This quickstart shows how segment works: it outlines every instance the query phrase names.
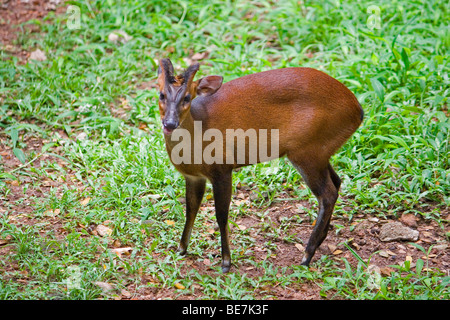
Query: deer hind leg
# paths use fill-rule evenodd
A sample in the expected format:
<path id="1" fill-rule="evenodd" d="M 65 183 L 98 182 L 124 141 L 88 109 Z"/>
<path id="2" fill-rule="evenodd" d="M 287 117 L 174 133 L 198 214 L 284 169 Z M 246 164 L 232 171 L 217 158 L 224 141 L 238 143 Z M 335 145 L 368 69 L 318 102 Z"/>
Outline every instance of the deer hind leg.
<path id="1" fill-rule="evenodd" d="M 229 271 L 231 267 L 231 256 L 229 243 L 228 222 L 229 209 L 231 200 L 232 178 L 231 171 L 229 172 L 225 172 L 221 174 L 216 174 L 211 180 L 213 187 L 214 200 L 215 202 L 216 218 L 218 223 L 221 236 L 222 267 L 223 274 Z"/>
<path id="2" fill-rule="evenodd" d="M 319 208 L 315 226 L 307 244 L 304 257 L 301 263 L 303 265 L 309 265 L 310 262 L 316 250 L 321 244 L 327 235 L 332 213 L 338 196 L 338 192 L 340 185 L 340 179 L 328 162 L 321 164 L 310 159 L 306 161 L 300 158 L 289 156 L 289 160 L 293 163 L 294 167 L 299 171 L 306 183 L 318 200 Z"/>

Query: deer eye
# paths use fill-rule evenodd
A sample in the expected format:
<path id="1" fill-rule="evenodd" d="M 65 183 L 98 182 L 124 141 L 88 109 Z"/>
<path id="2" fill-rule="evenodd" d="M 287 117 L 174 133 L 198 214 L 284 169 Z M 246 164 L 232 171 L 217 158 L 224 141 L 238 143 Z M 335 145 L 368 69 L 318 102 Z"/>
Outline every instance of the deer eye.
<path id="1" fill-rule="evenodd" d="M 165 98 L 165 96 L 161 91 L 159 97 L 160 100 L 164 100 Z"/>
<path id="2" fill-rule="evenodd" d="M 188 103 L 190 101 L 191 97 L 189 94 L 185 96 L 184 101 L 186 103 Z"/>

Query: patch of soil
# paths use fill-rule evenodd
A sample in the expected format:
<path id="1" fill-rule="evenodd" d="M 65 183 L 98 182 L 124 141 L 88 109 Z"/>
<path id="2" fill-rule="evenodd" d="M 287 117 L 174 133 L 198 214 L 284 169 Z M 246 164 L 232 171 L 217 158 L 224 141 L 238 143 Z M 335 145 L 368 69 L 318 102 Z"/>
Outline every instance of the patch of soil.
<path id="1" fill-rule="evenodd" d="M 53 163 L 64 169 L 67 163 L 60 158 L 46 153 L 41 153 L 43 145 L 52 142 L 36 135 L 32 132 L 23 134 L 19 132 L 19 141 L 24 144 L 21 148 L 27 156 L 27 162 L 23 165 L 14 154 L 13 149 L 10 145 L 10 138 L 6 134 L 0 133 L 0 151 L 2 171 L 6 173 L 14 172 L 15 179 L 4 179 L 9 189 L 4 195 L 0 194 L 0 214 L 13 209 L 13 213 L 10 218 L 20 224 L 32 224 L 34 220 L 29 218 L 33 212 L 35 202 L 48 197 L 52 189 L 56 190 L 56 197 L 61 194 L 60 189 L 62 185 L 74 185 L 76 180 L 72 171 L 66 168 L 65 175 L 59 175 L 53 179 L 49 178 L 42 180 L 42 176 L 37 174 L 32 174 L 20 175 L 21 168 L 29 170 L 32 166 L 37 171 L 43 170 L 42 164 Z M 46 151 L 63 156 L 62 151 L 62 146 L 55 146 Z M 58 130 L 55 134 L 65 140 L 67 136 L 63 130 Z M 51 176 L 55 170 L 46 167 L 45 171 Z M 58 139 L 53 138 L 56 143 Z"/>
<path id="2" fill-rule="evenodd" d="M 22 164 L 14 154 L 12 149 L 9 136 L 0 132 L 0 172 L 13 173 L 16 179 L 7 178 L 3 180 L 7 185 L 7 189 L 0 190 L 0 217 L 8 213 L 7 220 L 21 228 L 28 225 L 41 224 L 40 234 L 45 237 L 46 233 L 51 230 L 55 232 L 57 239 L 65 239 L 65 232 L 62 228 L 61 218 L 49 210 L 46 219 L 36 218 L 35 205 L 48 198 L 52 191 L 55 190 L 55 194 L 58 198 L 62 193 L 62 185 L 81 188 L 76 181 L 74 174 L 71 169 L 66 169 L 64 175 L 55 175 L 55 179 L 46 178 L 42 180 L 42 175 L 30 173 L 30 167 L 38 172 L 44 170 L 52 177 L 54 170 L 46 164 L 56 164 L 63 169 L 66 165 L 65 161 L 55 156 L 41 153 L 44 145 L 50 142 L 32 132 L 19 134 L 20 147 L 26 155 L 28 163 Z M 14 248 L 8 245 L 12 239 L 11 234 L 0 240 L 0 260 L 9 261 L 0 272 L 7 272 L 20 270 L 16 261 L 8 258 Z M 62 155 L 61 146 L 50 148 L 49 153 Z M 58 130 L 57 134 L 62 138 L 68 138 L 64 131 Z M 21 175 L 21 171 L 27 172 Z"/>
<path id="3" fill-rule="evenodd" d="M 35 19 L 41 20 L 47 16 L 50 11 L 54 11 L 57 14 L 61 14 L 65 11 L 65 7 L 61 5 L 64 1 L 60 0 L 0 0 L 0 49 L 17 56 L 23 60 L 24 60 L 30 55 L 19 46 L 16 46 L 15 43 L 21 31 L 20 25 L 28 21 Z M 34 33 L 40 31 L 39 26 L 34 24 L 23 25 L 24 31 Z"/>
<path id="4" fill-rule="evenodd" d="M 407 241 L 398 241 L 384 242 L 380 240 L 379 235 L 381 226 L 397 219 L 383 220 L 361 214 L 351 223 L 344 217 L 333 217 L 328 235 L 316 253 L 313 261 L 318 259 L 322 255 L 332 255 L 337 262 L 345 258 L 351 262 L 357 263 L 357 258 L 342 243 L 346 241 L 361 258 L 381 268 L 394 264 L 402 264 L 409 256 L 414 261 L 420 258 L 427 259 L 421 251 Z M 280 233 L 279 237 L 272 240 L 277 244 L 277 255 L 273 262 L 280 266 L 289 266 L 293 264 L 299 264 L 303 253 L 297 243 L 291 243 L 281 240 L 285 237 L 292 235 L 299 239 L 300 244 L 305 247 L 313 228 L 313 224 L 309 223 L 307 214 L 298 212 L 297 206 L 307 206 L 301 201 L 288 201 L 272 204 L 270 215 L 274 228 L 280 227 L 283 220 L 288 221 L 293 215 L 298 215 L 306 222 L 290 224 L 286 231 Z M 445 234 L 450 229 L 447 223 L 446 231 L 442 229 L 436 221 L 427 221 L 420 217 L 416 217 L 417 223 L 415 228 L 419 233 L 419 239 L 414 242 L 427 250 L 431 245 L 435 246 L 428 258 L 429 267 L 439 267 L 442 271 L 450 270 L 450 256 L 446 246 L 450 247 Z M 258 224 L 249 225 L 250 229 L 258 228 Z M 252 232 L 256 237 L 261 238 L 257 230 Z M 444 216 L 449 214 L 448 209 L 440 214 Z"/>
<path id="5" fill-rule="evenodd" d="M 394 221 L 411 222 L 411 216 L 386 220 L 360 214 L 351 223 L 347 217 L 333 217 L 328 235 L 315 254 L 310 269 L 315 270 L 314 264 L 324 255 L 332 258 L 340 267 L 345 268 L 344 257 L 354 268 L 358 263 L 358 258 L 342 243 L 346 242 L 358 255 L 384 277 L 397 270 L 389 266 L 403 264 L 407 260 L 411 261 L 411 268 L 415 268 L 415 261 L 423 259 L 427 268 L 438 268 L 444 272 L 450 272 L 450 244 L 445 235 L 450 229 L 448 222 L 444 229 L 435 221 L 426 220 L 416 215 L 412 228 L 419 231 L 419 239 L 413 243 L 422 246 L 426 251 L 433 246 L 428 256 L 408 241 L 400 241 L 382 242 L 379 237 L 380 229 L 384 224 Z M 300 264 L 306 245 L 314 226 L 304 208 L 317 208 L 315 204 L 302 200 L 292 200 L 293 195 L 284 194 L 267 208 L 255 208 L 250 205 L 254 198 L 252 192 L 244 190 L 233 196 L 232 211 L 240 202 L 245 201 L 250 204 L 247 215 L 230 224 L 230 241 L 233 242 L 242 230 L 255 241 L 255 245 L 237 253 L 235 245 L 231 244 L 233 265 L 230 272 L 237 272 L 251 278 L 263 277 L 267 270 L 239 261 L 238 255 L 252 255 L 256 262 L 269 261 L 281 272 L 285 267 L 288 273 L 292 273 L 290 267 Z M 255 291 L 255 297 L 260 300 L 272 295 L 280 300 L 301 300 L 322 299 L 319 286 L 312 281 L 285 287 L 281 285 L 263 286 Z M 181 274 L 187 274 L 191 268 L 202 274 L 213 276 L 224 276 L 216 270 L 221 261 L 219 249 L 220 238 L 216 238 L 217 245 L 204 251 L 201 257 L 188 254 L 184 258 L 186 262 L 181 268 Z M 153 279 L 149 281 L 144 275 L 142 285 L 138 290 L 133 284 L 127 289 L 133 293 L 133 299 L 200 299 L 203 295 L 202 288 L 194 285 L 194 294 L 177 294 L 177 289 L 160 289 L 144 285 L 158 280 Z M 213 208 L 214 202 L 210 200 L 202 205 L 198 219 Z M 267 213 L 262 219 L 252 213 L 258 211 Z M 444 217 L 450 215 L 450 211 L 446 209 L 441 213 Z M 210 256 L 215 258 L 211 261 L 204 262 Z"/>

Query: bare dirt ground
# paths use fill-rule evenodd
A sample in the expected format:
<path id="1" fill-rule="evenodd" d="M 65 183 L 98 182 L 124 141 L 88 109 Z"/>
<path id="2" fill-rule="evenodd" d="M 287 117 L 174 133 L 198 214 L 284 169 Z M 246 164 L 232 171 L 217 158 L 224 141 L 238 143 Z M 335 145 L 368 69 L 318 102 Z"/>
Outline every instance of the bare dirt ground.
<path id="1" fill-rule="evenodd" d="M 405 214 L 402 218 L 389 217 L 385 220 L 368 216 L 362 213 L 349 222 L 348 218 L 333 218 L 328 236 L 315 255 L 315 260 L 324 254 L 330 255 L 344 266 L 342 258 L 346 259 L 353 265 L 357 265 L 357 260 L 353 254 L 341 244 L 346 240 L 360 257 L 379 267 L 382 274 L 387 275 L 393 271 L 388 265 L 401 264 L 408 259 L 415 261 L 419 258 L 427 260 L 429 268 L 436 267 L 445 272 L 450 270 L 449 242 L 444 234 L 449 231 L 450 210 L 448 208 L 440 214 L 448 220 L 443 229 L 437 222 Z M 268 208 L 262 208 L 270 211 L 271 227 L 276 229 L 297 214 L 306 222 L 299 224 L 293 223 L 287 230 L 287 234 L 282 232 L 271 240 L 276 246 L 271 262 L 278 267 L 287 267 L 299 263 L 303 254 L 302 247 L 295 243 L 283 241 L 288 235 L 294 235 L 306 243 L 313 228 L 308 215 L 300 208 L 312 206 L 309 202 L 298 200 L 274 201 Z M 28 57 L 29 53 L 23 50 L 16 41 L 22 32 L 40 32 L 33 26 L 27 31 L 16 25 L 34 19 L 43 19 L 52 9 L 59 13 L 64 12 L 64 6 L 54 6 L 51 1 L 35 0 L 24 1 L 18 0 L 0 0 L 0 50 L 6 50 L 23 59 Z M 10 192 L 0 202 L 0 213 L 13 209 L 14 224 L 33 224 L 37 222 L 25 217 L 34 210 L 30 202 L 31 198 L 37 199 L 47 197 L 51 188 L 58 189 L 64 184 L 76 183 L 62 177 L 40 183 L 38 187 L 34 187 L 31 178 L 21 177 L 21 181 L 9 180 Z M 433 249 L 428 257 L 415 247 L 403 241 L 382 242 L 379 237 L 381 226 L 396 220 L 419 232 L 419 239 L 414 242 L 426 249 L 433 245 Z M 262 297 L 269 294 L 281 299 L 320 299 L 318 286 L 309 282 L 295 288 L 271 287 L 255 293 Z M 265 244 L 267 240 L 262 222 L 250 214 L 235 223 L 242 228 L 246 228 L 257 243 L 253 250 L 257 261 L 266 259 L 267 255 Z M 14 155 L 11 147 L 7 147 L 6 140 L 10 138 L 0 133 L 0 153 L 2 157 L 4 169 L 8 172 L 22 165 Z M 174 289 L 141 288 L 135 291 L 134 299 L 153 299 L 174 297 Z M 195 268 L 201 273 L 214 275 L 217 271 L 195 257 L 188 254 L 185 259 L 189 268 Z M 39 154 L 43 145 L 48 142 L 37 136 L 29 135 L 24 138 L 27 152 L 33 150 Z M 238 263 L 233 266 L 231 271 L 245 273 L 250 277 L 264 275 L 264 270 Z M 57 162 L 64 167 L 63 161 L 56 157 L 44 155 L 30 165 L 38 169 L 41 160 Z M 235 201 L 250 201 L 251 191 L 243 189 L 233 196 Z M 53 227 L 58 234 L 61 223 L 58 217 L 49 217 L 47 227 Z M 202 296 L 200 287 L 193 295 L 177 296 L 177 299 L 195 299 Z M 8 254 L 11 249 L 0 242 L 0 258 Z M 213 207 L 213 202 L 210 200 L 201 206 L 203 210 Z M 142 284 L 153 280 L 142 275 Z M 235 227 L 234 224 L 231 228 L 231 238 Z M 55 149 L 51 151 L 57 154 L 60 150 Z M 59 132 L 60 136 L 64 138 L 64 132 Z M 287 193 L 281 197 L 291 197 Z M 66 176 L 73 174 L 69 170 Z"/>
<path id="2" fill-rule="evenodd" d="M 319 259 L 321 255 L 329 255 L 344 269 L 344 257 L 353 267 L 358 264 L 357 258 L 341 243 L 347 242 L 364 261 L 370 260 L 370 265 L 377 266 L 382 276 L 387 276 L 394 270 L 390 265 L 401 265 L 407 260 L 413 261 L 412 268 L 419 258 L 427 261 L 429 268 L 436 267 L 443 271 L 450 270 L 450 263 L 449 246 L 442 228 L 434 221 L 429 221 L 413 216 L 404 216 L 400 219 L 403 223 L 411 225 L 413 229 L 419 231 L 419 239 L 414 242 L 426 249 L 433 245 L 431 252 L 428 257 L 422 252 L 408 242 L 400 241 L 384 242 L 379 239 L 380 227 L 395 220 L 382 220 L 361 215 L 351 222 L 344 218 L 333 218 L 328 235 L 316 253 L 313 261 Z M 296 215 L 306 221 L 300 224 L 291 223 L 286 234 L 282 232 L 271 239 L 276 248 L 268 260 L 266 244 L 268 240 L 267 234 L 271 230 L 264 230 L 263 222 L 255 216 L 250 215 L 235 222 L 239 227 L 249 230 L 251 237 L 256 240 L 256 244 L 252 249 L 256 261 L 269 260 L 274 266 L 282 268 L 300 264 L 304 248 L 297 242 L 287 242 L 283 240 L 289 235 L 294 235 L 296 239 L 301 239 L 306 246 L 314 225 L 310 223 L 308 215 L 297 208 L 312 206 L 308 201 L 294 200 L 281 201 L 281 199 L 267 208 L 253 209 L 256 210 L 270 210 L 271 229 L 281 229 L 281 225 Z M 268 295 L 275 296 L 279 299 L 293 299 L 298 300 L 321 299 L 319 294 L 320 288 L 311 282 L 307 282 L 296 287 L 287 288 L 280 286 L 264 287 L 255 294 L 261 298 Z M 214 275 L 218 271 L 207 266 L 201 258 L 187 254 L 188 268 L 194 268 L 201 273 Z M 246 274 L 254 279 L 265 274 L 265 270 L 261 268 L 256 268 L 235 261 L 231 271 Z M 151 289 L 145 289 L 141 291 L 142 299 L 167 298 L 168 292 L 160 291 L 156 292 Z M 251 194 L 245 191 L 233 196 L 233 204 L 237 201 L 250 201 Z M 213 202 L 209 201 L 202 206 L 203 210 L 213 207 Z M 178 299 L 195 299 L 197 295 L 179 296 Z M 231 240 L 236 226 L 232 225 L 230 234 Z M 216 248 L 211 248 L 211 254 L 215 253 Z M 200 288 L 197 296 L 202 296 Z M 214 259 L 220 260 L 220 255 Z"/>
<path id="3" fill-rule="evenodd" d="M 22 26 L 20 25 L 34 19 L 42 20 L 52 11 L 59 15 L 65 11 L 65 7 L 60 5 L 61 0 L 0 0 L 0 49 L 13 54 L 20 58 L 21 60 L 25 60 L 31 54 L 23 49 L 16 43 L 20 40 L 20 36 L 25 33 L 39 33 L 39 27 L 34 24 L 25 24 Z"/>

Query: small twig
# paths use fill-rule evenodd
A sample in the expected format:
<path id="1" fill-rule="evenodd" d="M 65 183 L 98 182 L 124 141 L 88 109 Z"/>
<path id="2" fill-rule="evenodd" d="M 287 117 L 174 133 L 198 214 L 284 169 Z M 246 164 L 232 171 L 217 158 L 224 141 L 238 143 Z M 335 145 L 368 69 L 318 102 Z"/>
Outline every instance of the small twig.
<path id="1" fill-rule="evenodd" d="M 27 166 L 35 161 L 45 153 L 40 152 L 42 153 L 39 154 L 34 158 L 28 162 L 19 167 L 18 167 L 14 169 L 7 173 L 11 174 L 18 170 L 25 168 Z"/>

